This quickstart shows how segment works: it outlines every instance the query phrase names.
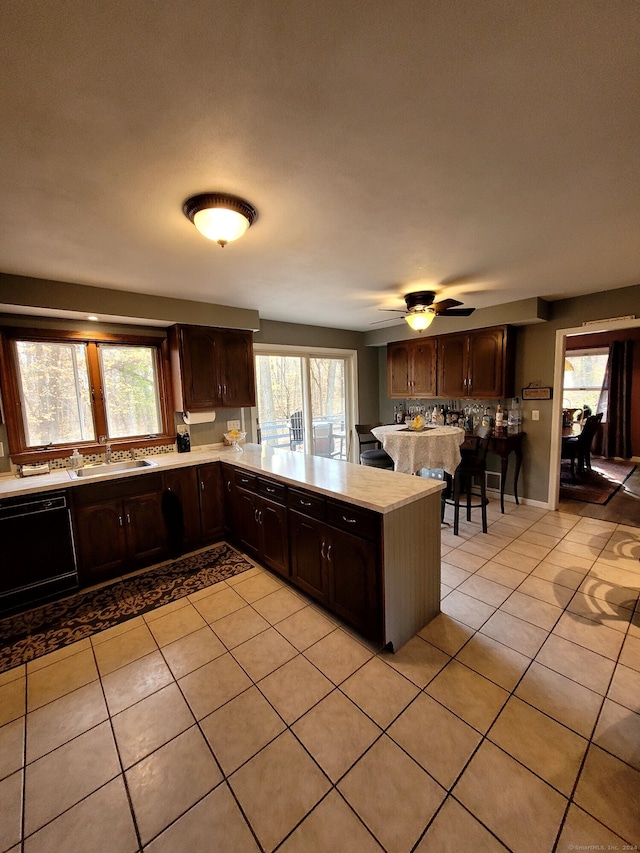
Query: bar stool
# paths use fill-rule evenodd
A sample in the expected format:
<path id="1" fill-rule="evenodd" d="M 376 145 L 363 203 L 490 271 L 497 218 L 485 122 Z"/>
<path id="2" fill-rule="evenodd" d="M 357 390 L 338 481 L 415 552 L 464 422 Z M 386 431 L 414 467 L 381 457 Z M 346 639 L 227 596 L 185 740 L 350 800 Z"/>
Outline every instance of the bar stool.
<path id="1" fill-rule="evenodd" d="M 461 495 L 466 495 L 466 515 L 467 521 L 471 521 L 471 508 L 481 508 L 482 532 L 487 534 L 487 519 L 486 508 L 488 501 L 486 494 L 486 458 L 491 432 L 491 427 L 482 426 L 477 428 L 475 434 L 465 439 L 465 446 L 461 448 L 461 460 L 453 476 L 449 498 L 445 498 L 446 503 L 454 505 L 454 535 L 459 535 L 459 520 Z M 474 477 L 479 477 L 479 492 L 473 490 Z M 479 502 L 472 503 L 472 497 L 479 498 Z"/>
<path id="2" fill-rule="evenodd" d="M 382 449 L 378 440 L 371 434 L 371 430 L 382 423 L 366 424 L 355 424 L 355 430 L 358 438 L 359 446 L 359 454 L 360 464 L 367 466 L 393 470 L 394 466 L 393 458 Z M 367 445 L 374 445 L 374 447 L 369 449 L 361 449 Z"/>

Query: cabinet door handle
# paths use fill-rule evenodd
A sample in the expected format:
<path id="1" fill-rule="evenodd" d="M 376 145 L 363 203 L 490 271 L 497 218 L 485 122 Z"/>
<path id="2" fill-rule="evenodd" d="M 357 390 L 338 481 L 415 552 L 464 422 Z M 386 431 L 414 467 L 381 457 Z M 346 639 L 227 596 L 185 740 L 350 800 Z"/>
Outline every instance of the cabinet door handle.
<path id="1" fill-rule="evenodd" d="M 167 486 L 167 490 L 168 492 L 172 492 L 172 488 L 171 486 Z"/>
<path id="2" fill-rule="evenodd" d="M 321 556 L 322 560 L 325 560 L 326 556 L 325 555 L 325 542 L 326 541 L 322 540 L 321 545 Z"/>
<path id="3" fill-rule="evenodd" d="M 352 524 L 358 523 L 356 518 L 350 518 L 344 515 L 342 515 L 342 520 L 347 523 Z"/>
<path id="4" fill-rule="evenodd" d="M 200 482 L 200 484 L 201 490 L 205 490 L 205 483 L 202 479 Z"/>
<path id="5" fill-rule="evenodd" d="M 126 516 L 126 520 L 127 524 L 131 525 L 131 518 L 130 513 L 127 512 Z"/>
<path id="6" fill-rule="evenodd" d="M 327 561 L 330 562 L 331 562 L 332 559 L 331 554 L 332 550 L 332 546 L 330 543 L 327 549 Z"/>
<path id="7" fill-rule="evenodd" d="M 226 484 L 228 493 L 231 493 L 231 482 L 229 479 Z"/>
<path id="8" fill-rule="evenodd" d="M 123 519 L 121 515 L 119 515 L 118 518 L 119 526 L 123 527 Z"/>

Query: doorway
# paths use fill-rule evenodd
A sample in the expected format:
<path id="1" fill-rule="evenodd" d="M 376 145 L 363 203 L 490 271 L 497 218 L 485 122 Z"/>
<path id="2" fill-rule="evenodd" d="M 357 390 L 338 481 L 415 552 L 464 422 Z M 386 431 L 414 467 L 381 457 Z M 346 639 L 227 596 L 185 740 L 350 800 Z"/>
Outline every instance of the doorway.
<path id="1" fill-rule="evenodd" d="M 556 330 L 556 337 L 554 377 L 554 387 L 558 389 L 564 389 L 564 377 L 567 339 L 572 336 L 587 334 L 591 335 L 627 329 L 640 329 L 640 320 L 621 319 L 623 320 L 604 321 L 583 326 Z M 562 428 L 563 393 L 556 393 L 553 400 L 550 447 L 550 470 L 548 496 L 548 504 L 551 510 L 557 510 L 559 505 L 560 479 L 560 460 Z"/>

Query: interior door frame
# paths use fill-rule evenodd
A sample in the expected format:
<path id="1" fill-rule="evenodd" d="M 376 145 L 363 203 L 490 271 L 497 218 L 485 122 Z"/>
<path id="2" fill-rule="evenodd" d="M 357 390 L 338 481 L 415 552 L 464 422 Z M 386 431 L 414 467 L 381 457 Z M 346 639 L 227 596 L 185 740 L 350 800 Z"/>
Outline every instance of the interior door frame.
<path id="1" fill-rule="evenodd" d="M 561 459 L 560 461 L 561 444 L 562 405 L 564 385 L 564 363 L 566 352 L 566 342 L 568 337 L 589 334 L 595 334 L 625 329 L 640 328 L 640 319 L 622 319 L 618 320 L 605 320 L 594 322 L 589 322 L 582 326 L 556 330 L 554 373 L 554 391 L 551 424 L 548 499 L 548 505 L 551 510 L 557 510 L 559 502 Z"/>

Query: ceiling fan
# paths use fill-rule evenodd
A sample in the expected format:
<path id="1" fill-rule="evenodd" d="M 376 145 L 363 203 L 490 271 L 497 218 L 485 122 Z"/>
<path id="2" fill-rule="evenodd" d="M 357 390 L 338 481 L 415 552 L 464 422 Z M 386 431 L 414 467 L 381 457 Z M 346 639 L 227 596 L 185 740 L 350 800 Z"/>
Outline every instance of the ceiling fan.
<path id="1" fill-rule="evenodd" d="M 437 294 L 433 291 L 419 291 L 405 294 L 406 312 L 399 309 L 378 309 L 382 311 L 390 311 L 403 314 L 407 323 L 416 331 L 422 331 L 428 328 L 436 316 L 465 317 L 471 315 L 476 308 L 457 308 L 464 303 L 451 299 L 446 299 L 434 304 L 434 299 Z M 387 318 L 376 323 L 387 322 L 393 318 Z"/>

